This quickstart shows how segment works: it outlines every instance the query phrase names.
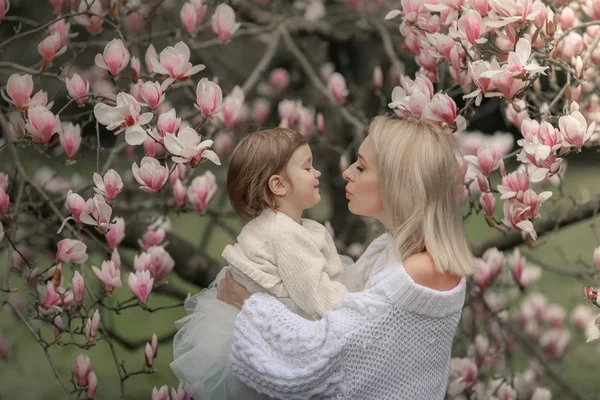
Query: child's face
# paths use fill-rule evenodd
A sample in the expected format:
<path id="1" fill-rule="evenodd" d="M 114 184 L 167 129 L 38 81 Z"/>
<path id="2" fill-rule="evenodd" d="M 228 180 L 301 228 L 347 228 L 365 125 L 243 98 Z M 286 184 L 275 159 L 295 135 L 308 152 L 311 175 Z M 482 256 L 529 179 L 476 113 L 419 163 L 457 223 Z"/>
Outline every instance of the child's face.
<path id="1" fill-rule="evenodd" d="M 286 197 L 301 211 L 312 207 L 320 201 L 319 184 L 319 178 L 321 174 L 318 170 L 314 169 L 312 165 L 312 153 L 309 145 L 301 145 L 292 155 L 285 169 L 287 177 L 291 184 L 291 188 Z"/>

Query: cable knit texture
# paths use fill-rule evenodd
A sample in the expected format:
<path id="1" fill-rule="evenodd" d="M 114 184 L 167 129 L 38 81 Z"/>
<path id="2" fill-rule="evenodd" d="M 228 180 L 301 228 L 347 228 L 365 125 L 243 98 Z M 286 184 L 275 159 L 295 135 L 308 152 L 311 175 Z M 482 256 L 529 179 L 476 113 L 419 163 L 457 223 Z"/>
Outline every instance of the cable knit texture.
<path id="1" fill-rule="evenodd" d="M 452 290 L 443 292 L 417 285 L 396 260 L 388 247 L 389 237 L 384 235 L 372 242 L 356 265 L 368 279 L 362 292 L 344 294 L 341 308 L 327 312 L 319 321 L 309 321 L 289 311 L 281 302 L 264 293 L 253 294 L 245 303 L 236 320 L 230 358 L 234 374 L 241 380 L 261 393 L 280 399 L 343 399 L 380 400 L 393 399 L 428 400 L 443 399 L 446 391 L 453 336 L 460 318 L 465 294 L 465 278 Z"/>
<path id="2" fill-rule="evenodd" d="M 342 282 L 343 266 L 331 236 L 323 225 L 308 219 L 302 219 L 302 224 L 297 223 L 284 213 L 267 210 L 244 226 L 234 245 L 227 246 L 222 254 L 228 263 L 238 274 L 237 279 L 252 292 L 260 292 L 260 288 L 279 298 L 289 298 L 292 304 L 286 303 L 289 309 L 309 319 L 317 319 L 325 312 L 339 307 L 346 288 Z M 248 278 L 261 288 L 250 285 L 244 278 Z"/>

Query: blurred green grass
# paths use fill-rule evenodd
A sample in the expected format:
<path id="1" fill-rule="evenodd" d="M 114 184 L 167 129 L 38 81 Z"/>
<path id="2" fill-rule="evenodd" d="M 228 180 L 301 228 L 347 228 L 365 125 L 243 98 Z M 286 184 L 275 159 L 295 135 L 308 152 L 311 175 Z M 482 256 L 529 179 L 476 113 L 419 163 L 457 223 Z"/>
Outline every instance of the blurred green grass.
<path id="1" fill-rule="evenodd" d="M 35 399 L 46 400 L 66 398 L 51 370 L 40 347 L 20 322 L 4 310 L 0 315 L 0 329 L 9 349 L 8 358 L 0 362 L 0 399 Z M 521 250 L 557 267 L 573 270 L 582 269 L 575 261 L 580 258 L 591 264 L 593 251 L 598 244 L 590 221 L 585 221 L 539 240 L 533 249 Z M 600 365 L 598 346 L 586 344 L 580 332 L 572 331 L 572 340 L 565 358 L 552 364 L 564 379 L 583 393 L 594 394 L 600 392 L 596 377 Z M 124 337 L 131 341 L 149 341 L 154 332 L 159 338 L 174 331 L 174 322 L 185 315 L 183 308 L 151 313 L 133 307 L 117 315 L 109 313 L 108 322 Z M 156 373 L 133 376 L 125 382 L 126 399 L 148 399 L 154 386 L 178 386 L 169 366 L 172 359 L 172 343 L 168 341 L 159 346 L 158 356 L 154 365 Z M 575 279 L 544 271 L 542 279 L 529 290 L 542 292 L 551 302 L 564 306 L 568 313 L 577 305 L 585 302 L 582 292 L 583 284 Z M 87 351 L 99 380 L 97 396 L 99 400 L 120 398 L 116 368 L 107 344 L 99 340 L 98 345 Z M 595 163 L 578 164 L 572 163 L 567 170 L 564 191 L 577 198 L 584 198 L 587 193 L 600 193 L 599 166 Z M 173 230 L 198 247 L 210 222 L 210 218 L 187 214 L 171 214 Z M 58 369 L 70 390 L 74 386 L 69 382 L 76 357 L 84 351 L 74 347 L 54 347 L 49 350 Z M 62 172 L 75 170 L 83 176 L 91 176 L 96 162 L 83 163 L 72 166 L 65 166 L 50 159 L 33 153 L 26 166 L 30 176 L 42 163 Z M 488 227 L 482 216 L 475 216 L 466 222 L 467 235 L 473 243 L 480 243 L 497 236 L 497 232 Z M 222 228 L 216 226 L 207 247 L 208 255 L 220 261 L 221 250 L 233 240 Z M 139 370 L 144 364 L 143 346 L 133 352 L 116 343 L 117 352 L 123 360 L 128 371 Z M 98 265 L 103 261 L 94 255 L 83 267 L 86 280 L 97 294 L 101 289 L 91 269 L 91 265 Z M 168 279 L 170 283 L 186 292 L 195 293 L 200 289 L 171 274 Z M 154 292 L 148 304 L 150 308 L 176 303 L 172 298 Z M 110 301 L 114 303 L 131 298 L 124 275 L 122 288 L 115 290 Z M 325 219 L 329 212 L 328 200 L 325 194 L 322 203 L 310 213 L 312 218 Z M 514 357 L 517 370 L 523 370 L 526 365 L 523 350 L 518 346 Z M 541 383 L 553 389 L 555 399 L 568 399 L 549 378 Z M 230 218 L 225 221 L 232 229 L 239 230 L 243 222 L 236 218 Z M 42 328 L 41 333 L 45 339 L 52 340 L 52 331 Z M 0 254 L 0 271 L 5 264 L 5 252 Z M 131 260 L 134 252 L 122 252 L 122 257 Z M 36 254 L 36 260 L 44 266 L 44 257 Z M 21 288 L 12 277 L 13 286 Z M 95 160 L 95 154 L 89 154 L 90 160 Z M 562 252 L 568 258 L 564 262 Z"/>

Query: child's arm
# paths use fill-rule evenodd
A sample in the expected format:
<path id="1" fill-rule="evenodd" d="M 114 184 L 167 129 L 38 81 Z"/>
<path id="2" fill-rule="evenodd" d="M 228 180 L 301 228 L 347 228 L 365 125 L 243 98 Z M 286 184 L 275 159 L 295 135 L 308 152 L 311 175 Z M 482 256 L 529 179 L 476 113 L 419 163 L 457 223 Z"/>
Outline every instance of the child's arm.
<path id="1" fill-rule="evenodd" d="M 306 235 L 300 235 L 295 232 L 281 232 L 280 239 L 273 243 L 274 254 L 281 279 L 292 300 L 305 312 L 314 316 L 322 316 L 324 312 L 337 308 L 341 303 L 342 296 L 346 293 L 346 287 L 340 282 L 333 281 L 324 270 L 327 265 L 327 260 L 316 245 Z"/>

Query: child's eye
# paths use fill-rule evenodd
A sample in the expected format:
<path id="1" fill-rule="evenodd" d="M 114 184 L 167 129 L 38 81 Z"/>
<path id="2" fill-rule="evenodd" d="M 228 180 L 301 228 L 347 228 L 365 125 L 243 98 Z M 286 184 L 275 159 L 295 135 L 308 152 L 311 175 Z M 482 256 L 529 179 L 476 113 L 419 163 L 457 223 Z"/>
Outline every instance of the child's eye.
<path id="1" fill-rule="evenodd" d="M 359 172 L 363 172 L 364 170 L 362 167 L 358 166 L 356 166 L 356 168 Z"/>

